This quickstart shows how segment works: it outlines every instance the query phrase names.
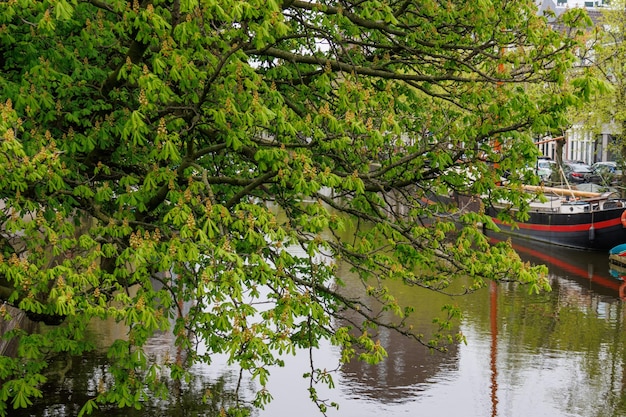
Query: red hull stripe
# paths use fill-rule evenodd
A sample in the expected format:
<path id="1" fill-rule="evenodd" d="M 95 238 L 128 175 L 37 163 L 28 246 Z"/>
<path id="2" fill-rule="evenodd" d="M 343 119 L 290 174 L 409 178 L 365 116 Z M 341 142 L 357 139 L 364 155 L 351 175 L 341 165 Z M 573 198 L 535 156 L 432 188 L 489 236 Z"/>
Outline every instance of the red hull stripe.
<path id="1" fill-rule="evenodd" d="M 546 231 L 559 232 L 565 232 L 588 231 L 592 224 L 595 229 L 601 229 L 621 225 L 621 218 L 616 218 L 609 220 L 599 222 L 568 225 L 552 225 L 532 224 L 519 222 L 517 225 L 520 230 Z M 496 224 L 504 225 L 510 227 L 511 225 L 495 218 L 492 218 Z"/>

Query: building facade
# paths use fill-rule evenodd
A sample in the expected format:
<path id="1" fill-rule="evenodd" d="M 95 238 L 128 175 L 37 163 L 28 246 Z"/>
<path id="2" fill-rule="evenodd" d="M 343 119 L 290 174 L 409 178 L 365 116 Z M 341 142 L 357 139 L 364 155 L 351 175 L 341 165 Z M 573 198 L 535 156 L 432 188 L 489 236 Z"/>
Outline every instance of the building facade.
<path id="1" fill-rule="evenodd" d="M 615 127 L 607 124 L 601 126 L 595 131 L 590 131 L 581 124 L 573 126 L 564 132 L 565 140 L 563 151 L 563 159 L 568 160 L 582 161 L 588 164 L 604 161 L 615 161 L 617 156 L 614 144 L 615 138 Z M 557 17 L 570 8 L 585 8 L 593 21 L 597 24 L 602 14 L 601 8 L 609 6 L 610 0 L 537 0 L 537 4 L 540 14 L 550 10 Z M 536 138 L 540 152 L 544 155 L 556 160 L 556 142 L 546 141 L 546 137 Z M 582 66 L 590 64 L 587 62 L 581 62 Z"/>

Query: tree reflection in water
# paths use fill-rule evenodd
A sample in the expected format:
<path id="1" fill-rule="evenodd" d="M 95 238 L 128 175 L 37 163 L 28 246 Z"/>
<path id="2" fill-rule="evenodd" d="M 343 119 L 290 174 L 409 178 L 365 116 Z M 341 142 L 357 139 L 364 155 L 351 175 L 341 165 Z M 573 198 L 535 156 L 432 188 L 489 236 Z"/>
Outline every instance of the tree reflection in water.
<path id="1" fill-rule="evenodd" d="M 141 410 L 130 408 L 119 409 L 111 406 L 102 406 L 92 414 L 96 416 L 119 417 L 159 417 L 163 416 L 174 417 L 187 417 L 191 416 L 214 417 L 225 415 L 223 410 L 227 410 L 235 404 L 236 399 L 232 388 L 233 384 L 229 373 L 225 371 L 222 375 L 216 378 L 209 378 L 195 373 L 190 382 L 182 388 L 173 383 L 169 385 L 170 398 L 166 401 L 152 397 L 146 399 Z M 106 379 L 106 358 L 100 354 L 95 354 L 72 359 L 72 368 L 62 380 L 51 378 L 50 382 L 41 387 L 45 397 L 38 400 L 28 409 L 11 410 L 10 416 L 15 417 L 45 416 L 64 417 L 74 417 L 78 415 L 82 406 L 91 398 L 97 394 L 97 388 L 102 378 Z"/>
<path id="2" fill-rule="evenodd" d="M 519 246 L 522 256 L 530 262 L 548 264 L 553 292 L 546 294 L 528 294 L 527 289 L 505 284 L 483 290 L 469 297 L 453 298 L 433 295 L 416 288 L 398 294 L 401 303 L 415 306 L 416 313 L 411 325 L 428 335 L 432 320 L 443 303 L 458 304 L 466 314 L 460 326 L 469 344 L 452 344 L 446 354 L 430 351 L 417 343 L 385 329 L 379 329 L 378 337 L 390 356 L 377 367 L 354 361 L 343 366 L 336 376 L 337 390 L 323 393 L 339 403 L 341 408 L 329 412 L 330 417 L 394 417 L 404 415 L 461 415 L 465 417 L 514 417 L 518 416 L 583 417 L 622 417 L 626 415 L 626 310 L 619 296 L 619 288 L 623 283 L 609 274 L 607 255 L 546 247 L 526 242 L 526 246 Z M 142 411 L 109 409 L 97 411 L 94 415 L 142 417 L 219 416 L 220 409 L 233 405 L 238 375 L 216 360 L 212 366 L 193 369 L 193 380 L 179 391 L 173 386 L 169 387 L 174 394 L 172 403 L 150 398 L 146 402 Z M 82 404 L 96 393 L 100 381 L 106 374 L 106 360 L 100 352 L 80 358 L 72 358 L 70 370 L 68 360 L 60 360 L 57 368 L 51 370 L 50 383 L 44 387 L 45 397 L 27 411 L 19 410 L 11 413 L 12 417 L 35 416 L 75 417 Z M 270 390 L 276 399 L 265 411 L 252 411 L 253 415 L 264 417 L 313 417 L 319 415 L 307 398 L 306 383 L 301 377 L 307 366 L 306 357 L 286 358 L 287 368 L 272 370 Z M 123 329 L 108 322 L 93 327 L 94 336 L 103 346 L 124 335 Z M 157 361 L 164 361 L 172 348 L 171 340 L 162 334 L 150 345 L 150 355 Z M 331 367 L 340 354 L 324 343 L 318 357 Z M 345 273 L 346 295 L 354 295 L 364 290 Z M 207 405 L 199 401 L 209 390 L 212 395 Z"/>
<path id="3" fill-rule="evenodd" d="M 102 405 L 91 414 L 95 416 L 120 417 L 217 417 L 227 415 L 223 412 L 234 406 L 237 400 L 234 389 L 236 385 L 236 377 L 231 370 L 223 367 L 219 373 L 210 375 L 192 370 L 190 380 L 183 385 L 171 381 L 165 376 L 169 398 L 166 400 L 152 396 L 146 397 L 140 410 Z M 52 416 L 57 417 L 76 417 L 85 403 L 97 395 L 99 387 L 113 382 L 108 370 L 109 362 L 103 350 L 98 350 L 80 357 L 60 357 L 53 362 L 47 374 L 48 382 L 42 386 L 43 398 L 35 400 L 33 405 L 27 409 L 10 410 L 10 417 Z M 171 335 L 161 333 L 153 338 L 146 348 L 146 352 L 154 362 L 161 363 L 168 360 L 173 344 Z M 110 322 L 101 322 L 91 326 L 94 332 L 93 337 L 104 347 L 118 335 L 123 326 Z"/>
<path id="4" fill-rule="evenodd" d="M 417 392 L 423 391 L 432 381 L 456 370 L 458 366 L 458 343 L 448 345 L 448 351 L 444 353 L 432 350 L 415 341 L 386 328 L 377 328 L 377 337 L 388 353 L 388 357 L 374 367 L 356 359 L 341 367 L 341 377 L 350 388 L 351 394 L 360 398 L 369 398 L 384 403 L 400 403 L 413 400 Z M 426 341 L 434 330 L 432 319 L 441 315 L 441 305 L 451 302 L 451 298 L 416 287 L 409 288 L 389 282 L 391 292 L 397 297 L 402 306 L 412 306 L 415 310 L 414 315 L 408 323 L 419 333 L 424 334 Z M 351 279 L 349 272 L 340 267 L 345 287 L 339 289 L 347 296 L 353 298 L 359 296 L 365 299 L 363 288 L 356 279 Z M 337 325 L 346 325 L 357 317 L 347 316 L 344 321 L 339 321 Z M 367 306 L 374 311 L 379 311 L 379 307 L 371 302 Z M 392 314 L 386 311 L 386 319 Z"/>

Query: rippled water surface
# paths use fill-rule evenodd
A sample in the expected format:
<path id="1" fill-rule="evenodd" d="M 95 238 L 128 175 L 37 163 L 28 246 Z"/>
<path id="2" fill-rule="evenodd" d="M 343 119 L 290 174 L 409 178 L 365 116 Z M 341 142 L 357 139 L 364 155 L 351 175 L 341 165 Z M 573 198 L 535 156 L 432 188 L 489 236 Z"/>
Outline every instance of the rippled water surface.
<path id="1" fill-rule="evenodd" d="M 335 373 L 335 390 L 320 389 L 322 397 L 338 402 L 340 410 L 330 410 L 327 415 L 346 417 L 444 416 L 485 417 L 543 416 L 556 417 L 626 416 L 625 378 L 626 334 L 623 303 L 620 297 L 622 281 L 610 274 L 607 254 L 575 251 L 520 242 L 519 251 L 528 261 L 548 264 L 553 291 L 549 294 L 529 295 L 525 290 L 504 285 L 485 289 L 474 295 L 457 299 L 438 298 L 419 291 L 402 291 L 403 301 L 415 305 L 423 321 L 416 321 L 415 326 L 427 326 L 441 302 L 454 302 L 463 308 L 465 316 L 460 326 L 468 342 L 455 345 L 445 354 L 429 352 L 415 343 L 389 332 L 382 332 L 379 337 L 389 353 L 389 358 L 376 367 L 353 362 Z M 222 358 L 216 357 L 212 367 L 194 367 L 196 378 L 185 394 L 181 392 L 171 404 L 155 402 L 140 411 L 109 411 L 94 415 L 121 416 L 214 416 L 237 382 L 237 373 L 225 365 Z M 97 376 L 106 372 L 105 359 L 96 354 L 72 360 L 72 368 L 63 379 L 47 385 L 45 399 L 27 412 L 16 412 L 14 416 L 74 416 L 84 400 L 95 393 Z M 298 356 L 285 358 L 286 367 L 273 370 L 269 388 L 275 399 L 266 409 L 255 414 L 262 417 L 299 417 L 320 415 L 307 396 L 307 381 L 301 377 L 307 369 L 309 359 L 305 352 Z M 324 345 L 314 356 L 320 368 L 335 369 L 338 353 L 332 346 Z M 94 327 L 94 336 L 104 343 L 119 336 L 123 330 L 114 325 L 100 324 Z M 156 358 L 171 355 L 171 340 L 165 335 L 152 341 L 151 352 Z M 210 405 L 203 405 L 197 399 L 209 387 L 223 396 Z M 251 392 L 251 383 L 244 381 L 243 391 Z"/>

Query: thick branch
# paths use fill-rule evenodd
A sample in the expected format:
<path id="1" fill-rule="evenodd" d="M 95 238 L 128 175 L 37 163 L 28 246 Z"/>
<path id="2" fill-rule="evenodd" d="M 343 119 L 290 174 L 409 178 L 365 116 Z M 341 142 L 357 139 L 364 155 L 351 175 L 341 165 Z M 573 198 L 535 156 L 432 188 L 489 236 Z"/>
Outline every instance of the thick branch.
<path id="1" fill-rule="evenodd" d="M 225 205 L 228 208 L 232 207 L 235 204 L 242 198 L 249 194 L 251 191 L 260 186 L 276 175 L 277 174 L 276 170 L 271 172 L 268 172 L 250 183 L 231 198 Z"/>
<path id="2" fill-rule="evenodd" d="M 423 82 L 455 81 L 462 82 L 476 82 L 477 80 L 471 77 L 461 77 L 448 74 L 441 76 L 426 76 L 417 74 L 401 73 L 350 64 L 331 59 L 312 56 L 307 56 L 286 51 L 281 49 L 269 47 L 261 50 L 256 49 L 246 51 L 246 53 L 252 55 L 269 56 L 280 59 L 283 59 L 290 62 L 324 66 L 329 66 L 336 71 L 341 71 L 349 73 L 353 72 L 360 75 L 370 76 L 379 78 Z"/>

